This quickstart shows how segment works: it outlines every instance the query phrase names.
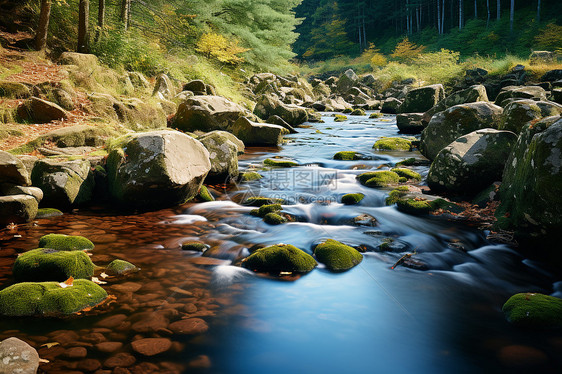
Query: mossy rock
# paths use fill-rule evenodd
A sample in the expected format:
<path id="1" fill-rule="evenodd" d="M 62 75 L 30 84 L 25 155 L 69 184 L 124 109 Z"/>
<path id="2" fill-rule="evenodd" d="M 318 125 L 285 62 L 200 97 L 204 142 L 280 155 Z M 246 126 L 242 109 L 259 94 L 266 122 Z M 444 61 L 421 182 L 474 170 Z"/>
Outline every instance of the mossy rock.
<path id="1" fill-rule="evenodd" d="M 377 113 L 371 113 L 369 117 L 371 119 L 376 119 L 381 118 L 385 115 L 384 114 L 376 112 Z"/>
<path id="2" fill-rule="evenodd" d="M 277 198 L 270 198 L 259 196 L 255 196 L 257 197 L 251 197 L 246 199 L 242 204 L 245 205 L 249 206 L 260 207 L 263 205 L 278 204 L 282 204 L 285 202 L 283 199 Z"/>
<path id="3" fill-rule="evenodd" d="M 397 165 L 394 166 L 398 167 L 403 166 L 412 166 L 416 164 L 416 159 L 414 158 L 408 158 L 406 159 L 401 161 L 395 164 Z"/>
<path id="4" fill-rule="evenodd" d="M 420 199 L 406 198 L 408 199 L 398 199 L 396 202 L 399 211 L 409 214 L 416 215 L 425 215 L 430 213 L 433 209 L 433 208 L 430 202 L 426 200 Z"/>
<path id="5" fill-rule="evenodd" d="M 395 150 L 404 151 L 410 151 L 412 147 L 412 143 L 410 140 L 398 137 L 383 137 L 376 142 L 373 146 L 374 149 L 388 151 L 397 151 Z"/>
<path id="6" fill-rule="evenodd" d="M 508 321 L 515 325 L 523 327 L 544 329 L 555 328 L 562 328 L 562 299 L 537 293 L 520 293 L 511 297 L 504 305 L 502 309 Z"/>
<path id="7" fill-rule="evenodd" d="M 64 214 L 59 210 L 54 208 L 39 208 L 36 216 L 36 220 L 37 219 L 51 218 L 61 216 Z"/>
<path id="8" fill-rule="evenodd" d="M 394 239 L 392 238 L 385 238 L 381 243 L 379 246 L 379 250 L 384 251 L 388 251 L 392 250 L 392 244 L 394 243 Z"/>
<path id="9" fill-rule="evenodd" d="M 199 252 L 204 252 L 210 248 L 210 246 L 206 244 L 199 242 L 193 241 L 190 241 L 182 243 L 182 250 L 187 250 Z"/>
<path id="10" fill-rule="evenodd" d="M 263 221 L 268 224 L 273 225 L 277 225 L 282 224 L 287 222 L 286 218 L 276 213 L 272 212 L 267 214 L 263 217 Z"/>
<path id="11" fill-rule="evenodd" d="M 405 178 L 408 180 L 412 180 L 421 181 L 422 178 L 420 174 L 409 169 L 405 168 L 394 168 L 390 170 L 397 174 L 401 177 Z"/>
<path id="12" fill-rule="evenodd" d="M 359 160 L 360 158 L 360 154 L 356 152 L 352 151 L 341 151 L 337 153 L 333 156 L 334 161 L 335 160 L 346 160 L 344 161 Z"/>
<path id="13" fill-rule="evenodd" d="M 39 240 L 39 248 L 47 248 L 54 249 L 60 251 L 90 250 L 94 248 L 94 244 L 88 239 L 84 237 L 80 236 L 71 236 L 60 234 L 50 234 L 42 236 Z"/>
<path id="14" fill-rule="evenodd" d="M 380 187 L 384 187 L 393 184 L 399 183 L 399 175 L 391 171 L 375 171 L 373 172 L 369 172 L 358 175 L 357 178 L 360 182 L 362 184 L 368 187 L 373 187 L 371 188 Z"/>
<path id="15" fill-rule="evenodd" d="M 274 159 L 268 158 L 263 161 L 264 165 L 266 165 L 276 167 L 295 167 L 300 165 L 297 162 L 288 160 Z"/>
<path id="16" fill-rule="evenodd" d="M 341 202 L 346 205 L 354 205 L 358 204 L 362 201 L 365 196 L 364 194 L 360 193 L 349 193 L 351 194 L 346 194 L 342 197 Z"/>
<path id="17" fill-rule="evenodd" d="M 357 250 L 340 242 L 330 239 L 325 242 L 316 246 L 314 253 L 318 261 L 324 264 L 329 270 L 336 271 L 343 271 L 348 270 L 357 265 L 362 261 L 363 257 Z"/>
<path id="18" fill-rule="evenodd" d="M 200 201 L 207 202 L 215 201 L 215 199 L 206 186 L 202 185 L 197 196 L 197 197 Z"/>
<path id="19" fill-rule="evenodd" d="M 89 280 L 83 279 L 78 279 L 74 281 L 72 286 L 62 288 L 60 284 L 56 282 L 31 283 L 18 283 L 0 291 L 0 315 L 5 316 L 60 316 L 71 315 L 87 308 L 96 306 L 105 300 L 108 296 L 106 291 L 102 288 Z"/>
<path id="20" fill-rule="evenodd" d="M 389 197 L 386 198 L 386 205 L 391 205 L 396 204 L 398 200 L 399 200 L 409 192 L 409 190 L 408 186 L 401 186 L 394 189 L 389 193 Z"/>
<path id="21" fill-rule="evenodd" d="M 342 113 L 346 114 L 350 114 L 354 111 L 350 108 L 347 108 L 343 110 Z"/>
<path id="22" fill-rule="evenodd" d="M 106 272 L 113 275 L 124 275 L 137 272 L 141 269 L 129 262 L 122 260 L 116 259 L 109 264 L 106 269 Z"/>
<path id="23" fill-rule="evenodd" d="M 63 281 L 71 277 L 78 279 L 87 279 L 93 277 L 95 266 L 88 255 L 82 251 L 59 251 L 47 248 L 39 248 L 24 253 L 17 257 L 13 267 L 13 272 L 14 278 L 18 281 Z"/>
<path id="24" fill-rule="evenodd" d="M 359 116 L 366 116 L 366 114 L 365 110 L 359 108 L 354 110 L 350 113 L 350 115 Z"/>
<path id="25" fill-rule="evenodd" d="M 263 248 L 258 250 L 242 261 L 242 266 L 253 271 L 278 274 L 281 273 L 308 273 L 316 267 L 317 263 L 313 257 L 300 249 L 288 244 L 280 244 Z"/>
<path id="26" fill-rule="evenodd" d="M 259 180 L 263 178 L 263 176 L 257 172 L 244 172 L 241 176 L 241 181 L 245 182 Z"/>
<path id="27" fill-rule="evenodd" d="M 262 218 L 266 216 L 266 215 L 270 213 L 274 213 L 279 211 L 282 210 L 282 206 L 279 204 L 268 204 L 266 205 L 262 205 L 258 210 L 257 215 Z"/>
<path id="28" fill-rule="evenodd" d="M 348 120 L 348 117 L 344 115 L 341 115 L 337 114 L 336 113 L 334 122 L 343 122 Z"/>

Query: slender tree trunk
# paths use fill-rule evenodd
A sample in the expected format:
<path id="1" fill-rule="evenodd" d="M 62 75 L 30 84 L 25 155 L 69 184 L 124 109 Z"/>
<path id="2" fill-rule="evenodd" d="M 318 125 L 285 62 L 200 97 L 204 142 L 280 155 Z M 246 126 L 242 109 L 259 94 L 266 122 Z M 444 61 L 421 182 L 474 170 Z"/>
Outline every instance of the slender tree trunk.
<path id="1" fill-rule="evenodd" d="M 499 21 L 501 18 L 501 0 L 497 0 L 497 20 Z"/>
<path id="2" fill-rule="evenodd" d="M 474 0 L 474 19 L 478 19 L 478 11 L 477 0 Z"/>
<path id="3" fill-rule="evenodd" d="M 79 5 L 79 14 L 78 37 L 78 46 L 77 51 L 80 53 L 88 53 L 89 51 L 89 0 L 80 0 Z"/>
<path id="4" fill-rule="evenodd" d="M 47 39 L 49 22 L 50 20 L 50 16 L 52 1 L 50 0 L 42 0 L 41 3 L 40 17 L 35 39 L 35 46 L 38 51 L 45 49 Z"/>
<path id="5" fill-rule="evenodd" d="M 510 15 L 510 30 L 511 34 L 513 32 L 514 18 L 514 7 L 515 9 L 514 1 L 516 0 L 511 0 Z"/>
<path id="6" fill-rule="evenodd" d="M 462 30 L 463 26 L 463 0 L 459 0 L 459 30 Z"/>
<path id="7" fill-rule="evenodd" d="M 445 0 L 442 0 L 442 7 L 441 24 L 441 33 L 444 34 L 445 22 Z"/>
<path id="8" fill-rule="evenodd" d="M 98 29 L 95 36 L 95 42 L 99 41 L 105 27 L 105 0 L 99 0 L 98 5 L 98 21 L 97 26 L 98 24 Z"/>
<path id="9" fill-rule="evenodd" d="M 490 27 L 489 26 L 490 18 L 491 18 L 490 5 L 490 0 L 487 0 L 486 4 L 487 6 L 487 19 L 486 28 Z"/>
<path id="10" fill-rule="evenodd" d="M 441 18 L 440 1 L 442 0 L 437 0 L 437 18 L 438 34 L 442 34 L 441 25 Z"/>
<path id="11" fill-rule="evenodd" d="M 537 9 L 537 23 L 540 23 L 541 17 L 541 0 L 538 0 Z"/>
<path id="12" fill-rule="evenodd" d="M 121 21 L 123 24 L 124 30 L 127 31 L 129 27 L 129 23 L 130 15 L 129 17 L 130 4 L 130 0 L 122 0 L 121 9 L 121 13 L 120 17 Z"/>

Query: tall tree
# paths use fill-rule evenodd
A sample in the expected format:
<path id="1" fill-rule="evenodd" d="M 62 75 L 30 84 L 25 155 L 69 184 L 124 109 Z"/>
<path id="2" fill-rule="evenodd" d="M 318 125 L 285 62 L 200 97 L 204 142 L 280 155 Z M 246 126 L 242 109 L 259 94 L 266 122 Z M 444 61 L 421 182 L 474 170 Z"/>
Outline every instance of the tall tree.
<path id="1" fill-rule="evenodd" d="M 497 0 L 497 20 L 499 21 L 501 18 L 501 0 Z"/>
<path id="2" fill-rule="evenodd" d="M 478 11 L 477 0 L 474 0 L 474 19 L 478 19 Z"/>
<path id="3" fill-rule="evenodd" d="M 514 18 L 515 6 L 515 0 L 511 0 L 510 13 L 510 33 L 513 33 Z"/>
<path id="4" fill-rule="evenodd" d="M 102 34 L 105 27 L 105 4 L 106 6 L 105 0 L 99 0 L 98 5 L 98 32 L 96 36 L 97 40 L 101 34 Z"/>
<path id="5" fill-rule="evenodd" d="M 80 0 L 79 5 L 79 13 L 78 36 L 78 46 L 77 51 L 80 53 L 89 53 L 89 0 Z"/>
<path id="6" fill-rule="evenodd" d="M 538 0 L 537 7 L 537 23 L 540 23 L 541 19 L 541 0 Z"/>
<path id="7" fill-rule="evenodd" d="M 490 4 L 490 0 L 486 0 L 487 10 L 487 17 L 486 28 L 490 27 L 489 26 L 490 21 L 491 17 Z"/>
<path id="8" fill-rule="evenodd" d="M 41 0 L 41 8 L 40 12 L 39 23 L 36 34 L 35 41 L 35 47 L 38 51 L 45 49 L 46 45 L 50 17 L 52 2 L 52 0 Z"/>
<path id="9" fill-rule="evenodd" d="M 121 6 L 120 19 L 123 25 L 124 30 L 127 31 L 129 27 L 130 19 L 130 14 L 131 0 L 122 0 Z"/>
<path id="10" fill-rule="evenodd" d="M 463 14 L 463 0 L 459 0 L 459 30 L 462 30 L 463 26 L 464 15 Z"/>

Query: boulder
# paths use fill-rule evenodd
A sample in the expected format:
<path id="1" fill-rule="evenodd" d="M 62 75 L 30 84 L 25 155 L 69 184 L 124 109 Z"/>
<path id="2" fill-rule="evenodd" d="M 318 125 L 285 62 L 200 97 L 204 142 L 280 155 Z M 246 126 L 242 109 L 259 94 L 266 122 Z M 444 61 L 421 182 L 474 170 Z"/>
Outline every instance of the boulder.
<path id="1" fill-rule="evenodd" d="M 276 146 L 282 143 L 283 135 L 289 133 L 288 130 L 280 126 L 253 122 L 246 117 L 242 117 L 231 127 L 231 132 L 238 138 L 243 141 L 246 146 L 258 146 L 262 145 L 269 146 Z"/>
<path id="2" fill-rule="evenodd" d="M 562 300 L 558 298 L 538 293 L 520 293 L 513 296 L 506 302 L 502 308 L 506 318 L 509 322 L 517 326 L 528 328 L 541 329 L 555 329 L 562 328 Z"/>
<path id="3" fill-rule="evenodd" d="M 329 270 L 337 272 L 348 270 L 357 265 L 362 261 L 363 255 L 354 248 L 337 241 L 330 239 L 314 248 L 314 254 L 319 262 L 324 264 Z"/>
<path id="4" fill-rule="evenodd" d="M 99 65 L 99 61 L 96 55 L 91 54 L 87 54 L 72 52 L 63 52 L 58 60 L 61 65 L 74 65 L 80 67 L 89 68 L 91 69 Z"/>
<path id="5" fill-rule="evenodd" d="M 318 99 L 322 99 L 327 97 L 331 95 L 331 89 L 327 85 L 322 82 L 320 82 L 313 88 L 313 92 L 314 96 Z"/>
<path id="6" fill-rule="evenodd" d="M 555 238 L 550 242 L 555 246 L 549 252 L 554 253 L 560 248 L 557 244 L 561 238 L 562 216 L 559 211 L 562 203 L 562 117 L 548 117 L 534 124 L 529 123 L 524 126 L 517 142 L 508 160 L 504 171 L 502 184 L 499 193 L 501 203 L 496 212 L 499 226 L 503 228 L 515 230 L 525 237 L 534 237 Z"/>
<path id="7" fill-rule="evenodd" d="M 245 147 L 244 143 L 233 134 L 229 132 L 225 131 L 216 130 L 211 132 L 204 134 L 197 138 L 200 141 L 208 137 L 214 137 L 219 136 L 224 137 L 236 145 L 238 155 L 245 153 Z"/>
<path id="8" fill-rule="evenodd" d="M 128 77 L 135 90 L 139 90 L 144 91 L 148 90 L 150 88 L 150 84 L 143 74 L 139 72 L 128 72 Z"/>
<path id="9" fill-rule="evenodd" d="M 115 275 L 124 275 L 140 271 L 140 269 L 133 264 L 127 261 L 117 259 L 113 261 L 107 266 L 106 271 L 108 274 Z"/>
<path id="10" fill-rule="evenodd" d="M 253 271 L 277 274 L 284 273 L 308 273 L 316 267 L 317 263 L 313 257 L 300 249 L 288 244 L 280 244 L 259 249 L 243 260 L 242 266 Z"/>
<path id="11" fill-rule="evenodd" d="M 58 147 L 77 147 L 86 146 L 97 147 L 105 145 L 108 137 L 114 133 L 113 131 L 103 126 L 81 125 L 76 125 L 74 126 L 66 127 L 51 131 L 43 136 L 43 139 L 52 142 Z"/>
<path id="12" fill-rule="evenodd" d="M 528 99 L 513 101 L 504 108 L 504 114 L 501 122 L 498 128 L 504 130 L 511 131 L 518 134 L 526 123 L 545 117 L 562 115 L 562 105 L 551 102 L 543 101 L 536 101 Z"/>
<path id="13" fill-rule="evenodd" d="M 397 126 L 401 134 L 420 134 L 426 126 L 422 123 L 422 119 L 424 115 L 423 113 L 405 113 L 403 114 L 398 114 L 396 117 Z"/>
<path id="14" fill-rule="evenodd" d="M 117 203 L 147 209 L 155 209 L 182 204 L 196 196 L 207 174 L 211 168 L 208 151 L 199 141 L 179 132 L 168 130 L 161 130 L 127 136 L 119 139 L 111 149 L 107 161 L 107 168 L 110 192 L 111 196 Z"/>
<path id="15" fill-rule="evenodd" d="M 15 284 L 0 291 L 0 315 L 13 317 L 14 316 L 52 316 L 59 317 L 76 313 L 87 308 L 90 308 L 99 304 L 107 298 L 107 292 L 98 285 L 87 279 L 75 279 L 72 284 L 63 286 L 59 283 L 55 282 L 46 282 L 38 283 L 28 282 Z"/>
<path id="16" fill-rule="evenodd" d="M 420 148 L 420 152 L 429 159 L 433 160 L 441 150 L 458 138 L 477 130 L 487 128 L 497 128 L 501 120 L 503 109 L 500 107 L 488 102 L 477 102 L 457 105 L 450 108 L 433 116 L 430 122 L 421 135 Z"/>
<path id="17" fill-rule="evenodd" d="M 176 95 L 176 91 L 172 82 L 167 75 L 162 73 L 157 76 L 155 84 L 152 95 L 160 98 L 167 99 L 172 99 Z"/>
<path id="18" fill-rule="evenodd" d="M 416 88 L 411 90 L 407 93 L 403 103 L 398 109 L 398 113 L 416 113 L 425 112 L 429 110 L 445 97 L 443 85 L 439 84 Z"/>
<path id="19" fill-rule="evenodd" d="M 86 250 L 90 250 L 94 248 L 94 244 L 88 239 L 82 236 L 74 236 L 70 235 L 58 234 L 51 233 L 43 236 L 39 239 L 39 248 L 45 248 L 54 249 L 58 251 L 67 251 Z"/>
<path id="20" fill-rule="evenodd" d="M 555 62 L 556 56 L 555 52 L 549 51 L 533 51 L 530 56 L 529 58 L 530 62 L 531 65 L 548 64 Z"/>
<path id="21" fill-rule="evenodd" d="M 0 228 L 12 223 L 17 224 L 29 222 L 33 220 L 36 216 L 38 211 L 38 203 L 34 196 L 18 194 L 20 195 L 0 196 Z"/>
<path id="22" fill-rule="evenodd" d="M 490 129 L 481 129 L 460 137 L 439 152 L 432 164 L 427 179 L 427 183 L 432 190 L 438 192 L 442 191 L 469 194 L 476 194 L 494 182 L 500 180 L 506 163 L 511 151 L 517 140 L 517 136 L 513 132 Z"/>
<path id="23" fill-rule="evenodd" d="M 43 191 L 36 187 L 25 187 L 9 183 L 0 183 L 0 196 L 26 195 L 33 196 L 36 200 L 39 204 L 43 198 Z"/>
<path id="24" fill-rule="evenodd" d="M 190 91 L 192 92 L 196 95 L 206 95 L 206 87 L 205 83 L 201 80 L 192 80 L 183 86 L 183 91 Z"/>
<path id="25" fill-rule="evenodd" d="M 60 251 L 48 248 L 39 248 L 28 251 L 18 256 L 14 262 L 13 271 L 14 278 L 19 282 L 48 281 L 64 281 L 71 277 L 75 279 L 89 279 L 94 275 L 95 266 L 88 255 L 83 251 L 78 250 L 70 251 Z"/>
<path id="26" fill-rule="evenodd" d="M 207 132 L 215 130 L 226 130 L 237 121 L 239 117 L 249 114 L 245 109 L 223 97 L 217 96 L 199 96 L 188 97 L 184 102 L 179 105 L 178 110 L 172 121 L 172 126 L 184 131 L 192 132 L 198 130 Z"/>
<path id="27" fill-rule="evenodd" d="M 562 80 L 562 69 L 557 69 L 546 72 L 543 76 L 542 76 L 540 80 L 544 82 L 553 82 L 558 80 Z"/>
<path id="28" fill-rule="evenodd" d="M 43 191 L 44 195 L 43 203 L 49 206 L 60 208 L 68 208 L 90 202 L 95 185 L 90 163 L 86 160 L 64 161 L 59 161 L 47 159 L 41 159 L 35 163 L 31 177 L 33 186 L 39 188 Z"/>
<path id="29" fill-rule="evenodd" d="M 559 104 L 562 104 L 562 89 L 553 89 L 552 91 L 552 95 L 551 99 L 555 102 Z"/>
<path id="30" fill-rule="evenodd" d="M 27 374 L 36 374 L 39 364 L 39 355 L 35 349 L 25 342 L 15 337 L 11 337 L 0 342 L 0 373 Z"/>
<path id="31" fill-rule="evenodd" d="M 28 86 L 21 83 L 16 82 L 0 81 L 0 97 L 4 98 L 13 99 L 28 99 L 31 95 L 31 91 Z"/>
<path id="32" fill-rule="evenodd" d="M 266 123 L 281 126 L 288 130 L 290 134 L 291 133 L 297 133 L 297 131 L 290 125 L 284 120 L 280 117 L 276 115 L 273 115 L 266 120 Z"/>
<path id="33" fill-rule="evenodd" d="M 343 73 L 339 78 L 337 81 L 337 84 L 336 89 L 338 93 L 343 94 L 347 93 L 350 89 L 356 85 L 359 80 L 359 78 L 356 74 L 352 69 L 349 69 Z"/>
<path id="34" fill-rule="evenodd" d="M 29 174 L 23 162 L 11 154 L 4 151 L 0 151 L 0 183 L 10 183 L 18 185 L 27 186 L 31 184 Z"/>
<path id="35" fill-rule="evenodd" d="M 219 131 L 215 131 L 198 138 L 198 139 L 208 151 L 211 164 L 211 168 L 207 176 L 206 180 L 219 181 L 223 182 L 228 181 L 237 177 L 239 173 L 238 168 L 238 145 L 231 141 L 229 136 L 222 135 Z"/>
<path id="36" fill-rule="evenodd" d="M 524 99 L 543 100 L 547 101 L 546 92 L 542 87 L 536 86 L 509 86 L 502 88 L 495 101 L 496 105 L 504 107 L 511 101 L 508 99 Z"/>
<path id="37" fill-rule="evenodd" d="M 297 126 L 308 121 L 308 112 L 305 108 L 294 105 L 281 103 L 281 101 L 270 95 L 262 95 L 258 100 L 254 109 L 254 114 L 260 118 L 265 120 L 276 114 L 292 126 Z"/>
<path id="38" fill-rule="evenodd" d="M 18 117 L 23 120 L 34 123 L 48 123 L 52 121 L 67 119 L 69 114 L 62 108 L 56 104 L 36 97 L 32 97 L 19 106 L 17 110 Z"/>
<path id="39" fill-rule="evenodd" d="M 383 103 L 382 102 L 381 113 L 391 114 L 395 114 L 398 113 L 398 108 L 402 105 L 402 101 L 396 98 L 392 97 L 385 99 Z"/>
<path id="40" fill-rule="evenodd" d="M 468 88 L 454 93 L 442 100 L 438 103 L 431 109 L 424 113 L 423 120 L 424 123 L 427 124 L 435 114 L 445 110 L 453 106 L 461 104 L 475 102 L 488 101 L 486 89 L 483 85 L 474 85 Z"/>

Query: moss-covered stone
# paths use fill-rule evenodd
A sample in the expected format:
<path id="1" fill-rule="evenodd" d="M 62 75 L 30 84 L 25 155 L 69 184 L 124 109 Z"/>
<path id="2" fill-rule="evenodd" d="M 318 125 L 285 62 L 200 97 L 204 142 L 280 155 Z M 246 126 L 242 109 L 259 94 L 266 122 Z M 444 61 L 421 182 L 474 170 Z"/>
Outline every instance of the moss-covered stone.
<path id="1" fill-rule="evenodd" d="M 193 241 L 190 241 L 182 243 L 182 250 L 186 250 L 200 252 L 204 252 L 210 248 L 210 246 L 206 244 L 199 242 Z"/>
<path id="2" fill-rule="evenodd" d="M 351 114 L 353 111 L 353 109 L 349 108 L 345 108 L 342 112 L 342 113 L 347 114 Z"/>
<path id="3" fill-rule="evenodd" d="M 208 189 L 205 185 L 202 185 L 197 196 L 198 200 L 206 202 L 215 201 L 215 199 Z"/>
<path id="4" fill-rule="evenodd" d="M 242 261 L 242 266 L 253 271 L 272 273 L 276 274 L 283 273 L 305 273 L 309 272 L 315 268 L 317 264 L 313 257 L 300 249 L 288 244 L 280 244 L 263 248 L 258 250 Z"/>
<path id="5" fill-rule="evenodd" d="M 314 253 L 318 261 L 324 264 L 329 269 L 333 271 L 345 271 L 357 265 L 362 261 L 363 257 L 357 250 L 338 241 L 330 239 L 325 242 L 316 246 Z"/>
<path id="6" fill-rule="evenodd" d="M 418 173 L 406 168 L 394 168 L 390 171 L 394 172 L 400 176 L 405 178 L 408 180 L 412 180 L 421 181 L 421 175 Z"/>
<path id="7" fill-rule="evenodd" d="M 399 183 L 399 175 L 391 171 L 376 171 L 372 172 L 369 172 L 358 175 L 357 178 L 360 182 L 362 184 L 368 187 L 384 187 L 393 184 Z"/>
<path id="8" fill-rule="evenodd" d="M 39 208 L 36 217 L 36 219 L 41 219 L 62 216 L 63 214 L 64 213 L 59 210 L 54 208 L 41 208 L 40 210 Z"/>
<path id="9" fill-rule="evenodd" d="M 133 264 L 127 261 L 116 259 L 109 264 L 106 269 L 106 272 L 113 275 L 124 275 L 136 272 L 138 272 L 140 269 Z"/>
<path id="10" fill-rule="evenodd" d="M 398 209 L 404 213 L 415 215 L 424 215 L 428 214 L 433 209 L 431 204 L 428 200 L 408 198 L 406 199 L 398 199 L 396 202 Z"/>
<path id="11" fill-rule="evenodd" d="M 282 206 L 279 204 L 269 204 L 267 205 L 262 205 L 258 210 L 258 216 L 263 218 L 264 217 L 268 214 L 270 213 L 274 213 L 279 211 L 282 210 Z"/>
<path id="12" fill-rule="evenodd" d="M 336 153 L 333 158 L 335 160 L 346 160 L 344 161 L 358 160 L 360 159 L 359 154 L 359 153 L 352 151 L 341 151 L 337 153 Z"/>
<path id="13" fill-rule="evenodd" d="M 60 316 L 69 315 L 80 311 L 86 308 L 96 306 L 106 299 L 108 295 L 105 290 L 96 284 L 86 279 L 74 280 L 73 285 L 63 288 L 58 282 L 28 283 L 18 283 L 0 291 L 0 315 L 5 316 Z"/>
<path id="14" fill-rule="evenodd" d="M 511 297 L 504 305 L 502 309 L 508 321 L 518 326 L 533 328 L 562 328 L 562 299 L 537 293 L 520 293 Z"/>
<path id="15" fill-rule="evenodd" d="M 355 205 L 361 202 L 365 196 L 364 194 L 360 193 L 349 193 L 351 194 L 346 194 L 342 197 L 341 202 L 346 205 Z"/>
<path id="16" fill-rule="evenodd" d="M 391 205 L 396 204 L 398 200 L 407 194 L 409 190 L 409 186 L 399 186 L 391 191 L 389 194 L 389 197 L 386 198 L 386 205 Z"/>
<path id="17" fill-rule="evenodd" d="M 78 279 L 82 278 L 87 279 L 93 276 L 95 267 L 90 258 L 84 251 L 58 251 L 53 249 L 39 248 L 21 254 L 16 260 L 13 267 L 13 272 L 14 278 L 18 281 L 63 281 L 71 277 Z"/>
<path id="18" fill-rule="evenodd" d="M 263 176 L 257 172 L 250 171 L 248 172 L 244 172 L 241 177 L 241 181 L 252 181 L 259 180 L 263 178 Z"/>
<path id="19" fill-rule="evenodd" d="M 277 225 L 282 224 L 287 222 L 286 218 L 278 214 L 278 213 L 273 212 L 267 214 L 263 217 L 263 221 L 268 224 L 273 225 Z"/>
<path id="20" fill-rule="evenodd" d="M 343 122 L 348 120 L 348 117 L 344 115 L 342 115 L 336 114 L 335 117 L 334 122 Z"/>
<path id="21" fill-rule="evenodd" d="M 415 165 L 416 161 L 416 159 L 414 158 L 408 158 L 406 159 L 401 161 L 397 163 L 396 162 L 396 167 L 407 166 L 411 166 Z"/>
<path id="22" fill-rule="evenodd" d="M 369 117 L 370 119 L 374 119 L 381 118 L 385 115 L 384 114 L 377 112 L 373 113 L 371 113 Z"/>
<path id="23" fill-rule="evenodd" d="M 254 197 L 250 197 L 243 201 L 243 205 L 258 207 L 261 207 L 262 205 L 275 204 L 282 204 L 285 202 L 283 199 L 275 198 L 269 198 L 261 196 L 258 196 Z"/>
<path id="24" fill-rule="evenodd" d="M 56 234 L 52 233 L 47 235 L 42 236 L 39 240 L 39 248 L 47 248 L 54 249 L 60 251 L 90 250 L 94 248 L 94 244 L 88 239 L 84 237 L 80 236 L 71 236 L 60 234 Z"/>
<path id="25" fill-rule="evenodd" d="M 275 159 L 268 158 L 263 161 L 264 165 L 266 165 L 276 167 L 295 167 L 300 165 L 297 162 L 289 160 Z"/>
<path id="26" fill-rule="evenodd" d="M 374 143 L 373 148 L 379 150 L 392 151 L 399 150 L 403 151 L 407 151 L 411 150 L 412 146 L 412 142 L 410 140 L 398 137 L 384 137 Z"/>
<path id="27" fill-rule="evenodd" d="M 31 90 L 25 85 L 21 83 L 4 81 L 0 81 L 0 97 L 4 98 L 13 99 L 23 99 L 31 97 Z"/>
<path id="28" fill-rule="evenodd" d="M 364 109 L 359 108 L 354 110 L 350 113 L 350 115 L 359 116 L 366 116 L 366 113 Z"/>

